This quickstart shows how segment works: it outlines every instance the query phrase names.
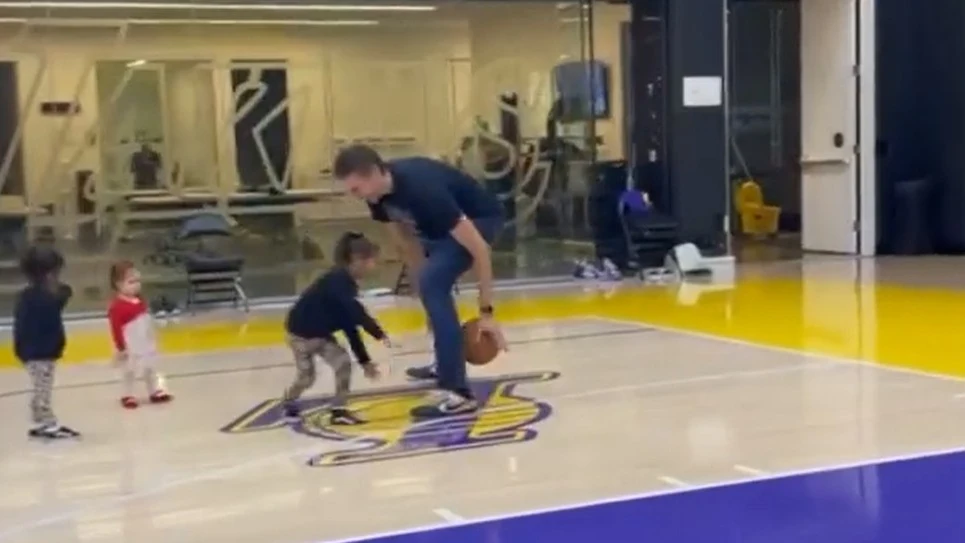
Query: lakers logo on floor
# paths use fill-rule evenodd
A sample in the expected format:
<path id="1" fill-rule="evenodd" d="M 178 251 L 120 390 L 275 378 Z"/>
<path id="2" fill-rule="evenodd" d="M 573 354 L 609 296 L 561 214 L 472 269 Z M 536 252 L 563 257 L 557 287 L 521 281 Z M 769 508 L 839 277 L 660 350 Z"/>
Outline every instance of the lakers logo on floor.
<path id="1" fill-rule="evenodd" d="M 559 377 L 559 373 L 543 372 L 495 377 L 473 381 L 472 388 L 482 407 L 476 414 L 429 421 L 414 421 L 409 414 L 410 409 L 425 402 L 428 387 L 406 387 L 359 394 L 350 398 L 348 407 L 359 412 L 369 423 L 358 426 L 339 426 L 328 424 L 329 397 L 311 397 L 300 400 L 303 417 L 300 423 L 286 423 L 279 400 L 270 400 L 263 402 L 223 428 L 223 432 L 235 434 L 288 428 L 301 434 L 341 442 L 345 445 L 318 455 L 308 462 L 313 466 L 333 466 L 384 460 L 529 441 L 537 436 L 535 425 L 549 416 L 553 410 L 548 403 L 514 394 L 515 387 L 520 384 L 551 381 Z"/>

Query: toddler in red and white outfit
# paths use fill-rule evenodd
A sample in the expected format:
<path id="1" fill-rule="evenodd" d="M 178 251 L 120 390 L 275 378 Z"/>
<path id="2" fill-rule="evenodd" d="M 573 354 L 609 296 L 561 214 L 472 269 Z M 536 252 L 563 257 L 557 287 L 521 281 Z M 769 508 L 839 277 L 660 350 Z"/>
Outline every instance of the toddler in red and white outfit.
<path id="1" fill-rule="evenodd" d="M 115 360 L 123 370 L 123 388 L 121 404 L 126 409 L 136 409 L 139 403 L 134 394 L 135 383 L 139 376 L 145 381 L 150 403 L 162 403 L 170 401 L 173 397 L 164 389 L 155 367 L 158 353 L 155 325 L 147 304 L 141 296 L 141 276 L 135 265 L 127 260 L 113 264 L 109 277 L 116 295 L 108 308 L 108 318 L 112 337 L 116 350 Z"/>

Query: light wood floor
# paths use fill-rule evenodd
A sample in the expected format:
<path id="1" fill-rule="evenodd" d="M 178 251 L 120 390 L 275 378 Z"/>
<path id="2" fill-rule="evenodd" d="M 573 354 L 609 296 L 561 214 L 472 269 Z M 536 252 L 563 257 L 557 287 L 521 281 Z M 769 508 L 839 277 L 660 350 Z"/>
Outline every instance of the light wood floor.
<path id="1" fill-rule="evenodd" d="M 420 400 L 403 378 L 402 368 L 428 359 L 426 339 L 416 333 L 403 338 L 403 354 L 376 353 L 395 370 L 374 388 L 360 378 L 355 406 L 373 420 L 369 427 L 336 435 L 321 413 L 311 416 L 301 433 L 272 420 L 273 401 L 292 377 L 287 352 L 275 346 L 171 355 L 163 363 L 175 401 L 172 405 L 122 412 L 114 370 L 106 366 L 76 365 L 61 368 L 55 407 L 62 421 L 85 433 L 83 442 L 42 445 L 25 441 L 26 377 L 17 370 L 0 374 L 0 543 L 92 542 L 184 543 L 217 541 L 292 543 L 322 541 L 649 492 L 667 492 L 694 486 L 957 447 L 965 443 L 965 382 L 910 370 L 749 343 L 739 337 L 719 338 L 622 319 L 616 310 L 606 318 L 585 315 L 530 321 L 520 316 L 508 329 L 513 350 L 492 365 L 472 371 L 487 405 L 482 415 L 456 423 L 411 423 L 405 411 Z M 313 395 L 326 395 L 332 380 L 323 368 Z M 816 329 L 812 339 L 819 348 L 836 336 Z"/>

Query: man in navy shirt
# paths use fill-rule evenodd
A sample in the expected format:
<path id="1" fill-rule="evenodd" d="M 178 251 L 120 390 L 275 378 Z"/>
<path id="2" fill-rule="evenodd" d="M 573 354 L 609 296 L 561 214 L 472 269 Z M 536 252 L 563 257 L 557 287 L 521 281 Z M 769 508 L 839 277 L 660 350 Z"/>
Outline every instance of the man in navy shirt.
<path id="1" fill-rule="evenodd" d="M 391 238 L 400 250 L 405 263 L 411 272 L 434 335 L 435 368 L 412 368 L 410 375 L 436 379 L 444 394 L 435 404 L 417 407 L 412 414 L 419 418 L 459 415 L 475 411 L 478 406 L 467 383 L 461 326 L 452 293 L 458 278 L 472 268 L 479 283 L 478 301 L 481 329 L 493 335 L 502 350 L 506 348 L 505 340 L 494 318 L 493 303 L 493 277 L 490 245 L 503 224 L 502 207 L 497 197 L 489 193 L 472 177 L 445 163 L 421 157 L 384 161 L 375 150 L 363 145 L 352 145 L 340 151 L 334 162 L 334 177 L 344 182 L 349 193 L 368 202 L 373 219 L 386 224 Z"/>

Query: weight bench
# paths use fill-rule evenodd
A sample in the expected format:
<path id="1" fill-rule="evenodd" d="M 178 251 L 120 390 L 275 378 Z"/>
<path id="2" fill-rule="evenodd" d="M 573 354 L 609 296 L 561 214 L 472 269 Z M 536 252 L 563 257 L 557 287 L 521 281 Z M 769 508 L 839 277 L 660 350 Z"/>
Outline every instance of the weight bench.
<path id="1" fill-rule="evenodd" d="M 245 312 L 249 311 L 248 298 L 242 286 L 242 270 L 245 260 L 241 257 L 228 257 L 198 253 L 194 253 L 187 256 L 184 261 L 187 284 L 187 295 L 184 309 L 190 310 L 199 305 L 215 303 L 231 303 L 236 309 L 240 306 Z"/>
<path id="2" fill-rule="evenodd" d="M 180 241 L 198 240 L 198 247 L 193 251 L 186 251 L 180 255 L 186 275 L 187 291 L 185 306 L 185 311 L 192 311 L 197 305 L 230 302 L 237 308 L 241 306 L 246 313 L 249 309 L 248 298 L 242 286 L 242 271 L 246 260 L 242 257 L 218 253 L 204 246 L 201 238 L 210 237 L 230 237 L 232 233 L 232 225 L 227 218 L 217 212 L 200 212 L 185 220 L 175 238 Z"/>

